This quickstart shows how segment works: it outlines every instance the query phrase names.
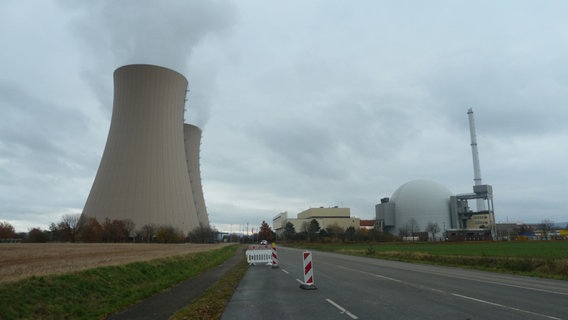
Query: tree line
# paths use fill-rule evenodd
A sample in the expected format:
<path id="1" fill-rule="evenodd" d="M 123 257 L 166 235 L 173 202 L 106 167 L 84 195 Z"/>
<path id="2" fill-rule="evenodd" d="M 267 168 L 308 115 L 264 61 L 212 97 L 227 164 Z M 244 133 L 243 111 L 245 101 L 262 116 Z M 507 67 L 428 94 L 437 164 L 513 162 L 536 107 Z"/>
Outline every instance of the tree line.
<path id="1" fill-rule="evenodd" d="M 5 221 L 0 222 L 0 239 L 18 239 L 22 241 L 43 243 L 48 242 L 72 242 L 95 243 L 123 243 L 130 242 L 161 243 L 179 243 L 183 242 L 206 243 L 215 242 L 218 232 L 210 227 L 197 227 L 187 234 L 170 225 L 145 224 L 138 229 L 131 219 L 111 219 L 107 218 L 101 223 L 96 218 L 75 214 L 64 214 L 59 222 L 50 224 L 49 229 L 34 228 L 30 229 L 27 234 L 17 234 L 11 224 Z"/>
<path id="2" fill-rule="evenodd" d="M 317 219 L 313 219 L 307 223 L 307 221 L 302 224 L 300 230 L 296 230 L 294 224 L 290 222 L 286 223 L 283 231 L 278 240 L 293 241 L 311 241 L 334 242 L 385 241 L 392 241 L 396 238 L 388 233 L 382 232 L 374 228 L 370 229 L 361 228 L 357 229 L 352 226 L 344 228 L 334 224 L 325 228 L 321 228 Z"/>

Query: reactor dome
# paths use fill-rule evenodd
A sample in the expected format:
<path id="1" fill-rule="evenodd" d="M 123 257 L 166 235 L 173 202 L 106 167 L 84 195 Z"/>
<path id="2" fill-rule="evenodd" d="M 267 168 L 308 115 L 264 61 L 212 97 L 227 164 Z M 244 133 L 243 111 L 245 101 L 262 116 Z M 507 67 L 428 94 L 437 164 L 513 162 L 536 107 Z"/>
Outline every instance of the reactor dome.
<path id="1" fill-rule="evenodd" d="M 412 218 L 416 222 L 415 231 L 424 231 L 429 223 L 437 223 L 439 227 L 439 231 L 443 232 L 445 228 L 450 228 L 451 224 L 450 215 L 450 196 L 453 195 L 451 191 L 442 185 L 436 182 L 425 180 L 414 180 L 401 185 L 391 196 L 390 201 L 394 203 L 395 226 L 393 232 L 398 233 L 400 229 L 408 225 Z"/>

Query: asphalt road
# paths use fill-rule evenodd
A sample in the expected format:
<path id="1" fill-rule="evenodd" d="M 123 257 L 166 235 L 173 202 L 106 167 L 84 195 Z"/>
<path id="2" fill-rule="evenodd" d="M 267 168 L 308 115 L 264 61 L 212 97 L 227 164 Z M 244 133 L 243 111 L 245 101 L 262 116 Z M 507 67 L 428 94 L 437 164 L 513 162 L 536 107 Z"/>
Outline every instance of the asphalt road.
<path id="1" fill-rule="evenodd" d="M 279 268 L 267 266 L 251 266 L 238 287 L 223 315 L 223 319 L 367 319 L 568 319 L 568 281 L 561 281 L 509 275 L 455 268 L 406 263 L 320 252 L 313 252 L 314 276 L 316 290 L 302 290 L 299 285 L 303 281 L 302 250 L 283 248 L 278 248 Z"/>

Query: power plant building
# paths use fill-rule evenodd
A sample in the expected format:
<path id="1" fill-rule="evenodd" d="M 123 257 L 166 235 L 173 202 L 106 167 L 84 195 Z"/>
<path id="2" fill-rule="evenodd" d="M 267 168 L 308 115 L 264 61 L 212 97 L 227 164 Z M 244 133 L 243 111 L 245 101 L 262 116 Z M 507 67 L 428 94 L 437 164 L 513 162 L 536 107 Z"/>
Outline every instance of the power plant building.
<path id="1" fill-rule="evenodd" d="M 288 222 L 292 223 L 296 232 L 305 232 L 311 221 L 315 219 L 318 223 L 320 229 L 326 229 L 332 227 L 338 227 L 344 230 L 350 227 L 352 227 L 357 230 L 360 228 L 360 218 L 351 217 L 350 208 L 344 208 L 335 207 L 327 208 L 321 207 L 319 208 L 310 208 L 297 214 L 297 218 L 288 218 L 287 212 L 280 213 L 273 218 L 273 227 L 276 234 L 281 237 L 284 232 L 285 227 Z"/>
<path id="2" fill-rule="evenodd" d="M 377 219 L 382 221 L 383 229 L 394 234 L 422 231 L 427 227 L 428 223 L 436 223 L 442 228 L 451 226 L 450 213 L 450 197 L 452 194 L 450 190 L 438 183 L 426 180 L 414 180 L 406 183 L 402 185 L 394 192 L 390 198 L 383 198 L 380 204 L 376 204 L 376 211 Z"/>
<path id="3" fill-rule="evenodd" d="M 479 240 L 496 239 L 496 228 L 493 205 L 493 191 L 491 185 L 482 184 L 473 111 L 470 107 L 467 112 L 469 123 L 474 173 L 474 181 L 473 192 L 454 195 L 445 187 L 433 181 L 419 180 L 411 181 L 402 185 L 394 192 L 390 198 L 382 198 L 380 203 L 375 206 L 375 211 L 377 222 L 381 229 L 395 235 L 415 237 L 419 232 L 429 232 L 431 237 L 437 239 L 442 232 L 444 238 L 452 240 Z M 471 210 L 467 200 L 476 200 L 476 210 Z M 429 226 L 437 225 L 436 229 Z"/>
<path id="4" fill-rule="evenodd" d="M 114 73 L 114 96 L 112 118 L 107 141 L 101 162 L 83 211 L 83 216 L 94 217 L 100 222 L 108 218 L 112 220 L 133 220 L 137 229 L 148 224 L 173 226 L 186 234 L 197 227 L 209 225 L 202 189 L 199 167 L 199 156 L 201 137 L 201 130 L 193 125 L 184 124 L 184 108 L 188 82 L 184 76 L 170 69 L 149 65 L 128 65 L 118 68 Z"/>

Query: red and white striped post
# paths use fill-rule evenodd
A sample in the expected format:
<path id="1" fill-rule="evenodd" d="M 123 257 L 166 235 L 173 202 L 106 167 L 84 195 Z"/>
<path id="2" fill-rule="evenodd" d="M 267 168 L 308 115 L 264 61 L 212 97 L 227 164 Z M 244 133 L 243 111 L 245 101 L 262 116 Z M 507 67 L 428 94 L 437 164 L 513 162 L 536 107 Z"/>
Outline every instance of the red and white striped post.
<path id="1" fill-rule="evenodd" d="M 278 260 L 277 251 L 275 243 L 272 243 L 272 268 L 278 268 Z"/>
<path id="2" fill-rule="evenodd" d="M 303 254 L 303 259 L 304 279 L 304 283 L 299 287 L 306 290 L 310 290 L 317 289 L 315 285 L 314 286 L 313 268 L 312 255 L 310 251 L 304 251 Z"/>

